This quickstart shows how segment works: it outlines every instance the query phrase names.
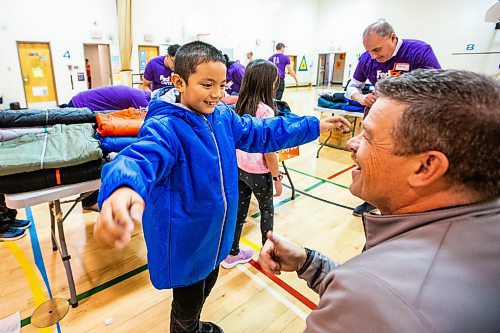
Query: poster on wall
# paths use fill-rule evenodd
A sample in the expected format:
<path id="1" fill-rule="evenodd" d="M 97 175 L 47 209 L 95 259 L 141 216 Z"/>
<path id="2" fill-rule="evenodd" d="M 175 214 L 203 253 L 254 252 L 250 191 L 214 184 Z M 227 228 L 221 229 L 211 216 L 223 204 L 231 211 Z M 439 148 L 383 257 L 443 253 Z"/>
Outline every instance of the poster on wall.
<path id="1" fill-rule="evenodd" d="M 141 50 L 140 52 L 139 50 L 139 62 L 140 66 L 139 71 L 141 73 L 143 73 L 146 67 L 147 61 L 147 56 L 146 51 Z"/>
<path id="2" fill-rule="evenodd" d="M 306 71 L 308 70 L 306 62 L 305 56 L 303 56 L 299 67 L 298 70 L 299 71 Z"/>
<path id="3" fill-rule="evenodd" d="M 120 57 L 117 55 L 113 55 L 114 56 L 111 56 L 112 67 L 112 71 L 115 75 L 116 74 L 120 72 Z"/>

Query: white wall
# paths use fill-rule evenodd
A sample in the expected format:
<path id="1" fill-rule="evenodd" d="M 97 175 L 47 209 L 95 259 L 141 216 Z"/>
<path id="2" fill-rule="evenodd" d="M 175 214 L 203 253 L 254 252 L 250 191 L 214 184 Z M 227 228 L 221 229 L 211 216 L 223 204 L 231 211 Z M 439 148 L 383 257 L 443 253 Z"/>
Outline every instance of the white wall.
<path id="1" fill-rule="evenodd" d="M 419 39 L 431 44 L 440 63 L 443 68 L 451 68 L 466 69 L 488 74 L 494 73 L 498 68 L 500 61 L 500 54 L 488 55 L 474 55 L 458 56 L 451 53 L 500 51 L 500 30 L 495 31 L 495 24 L 484 20 L 485 13 L 497 0 L 413 0 L 409 1 L 389 0 L 354 0 L 350 1 L 338 0 L 320 0 L 321 9 L 319 18 L 320 24 L 318 40 L 320 44 L 317 48 L 321 51 L 342 50 L 347 52 L 346 75 L 351 64 L 350 76 L 354 70 L 357 63 L 356 55 L 364 52 L 362 41 L 362 33 L 366 26 L 380 18 L 384 18 L 393 25 L 397 35 L 402 38 Z M 471 51 L 466 50 L 466 44 L 475 44 L 475 50 Z"/>
<path id="2" fill-rule="evenodd" d="M 42 1 L 28 0 L 0 0 L 0 88 L 4 96 L 4 107 L 8 107 L 10 102 L 19 101 L 22 107 L 26 106 L 17 49 L 16 41 L 50 42 L 51 53 L 57 93 L 59 103 L 67 103 L 74 94 L 86 89 L 86 81 L 77 81 L 77 72 L 85 72 L 85 65 L 83 53 L 83 43 L 101 43 L 110 44 L 111 54 L 119 55 L 116 11 L 115 0 L 46 0 Z M 91 31 L 99 31 L 102 35 L 102 39 L 91 39 Z M 68 65 L 79 66 L 78 70 L 68 71 Z M 70 74 L 73 74 L 74 89 L 71 89 Z M 70 59 L 62 57 L 69 50 Z"/>
<path id="3" fill-rule="evenodd" d="M 234 60 L 238 59 L 243 63 L 249 50 L 254 52 L 254 59 L 263 58 L 268 59 L 275 51 L 273 42 L 282 42 L 287 45 L 286 54 L 297 55 L 298 63 L 305 55 L 307 64 L 312 68 L 317 59 L 315 48 L 315 38 L 318 26 L 319 0 L 255 0 L 251 1 L 235 0 L 215 0 L 209 1 L 199 0 L 166 1 L 158 0 L 133 0 L 133 38 L 134 42 L 132 64 L 134 73 L 139 72 L 137 45 L 181 44 L 198 39 L 208 42 L 221 49 L 234 49 Z M 302 82 L 315 81 L 316 70 L 309 69 L 305 72 L 298 72 L 298 79 Z M 147 33 L 154 37 L 153 42 L 145 42 L 144 37 Z M 199 33 L 208 35 L 199 37 Z M 160 47 L 160 52 L 164 51 L 164 47 Z"/>
<path id="4" fill-rule="evenodd" d="M 132 0 L 133 34 L 132 64 L 134 73 L 139 73 L 137 45 L 160 45 L 160 53 L 165 54 L 167 44 L 181 44 L 197 39 L 207 41 L 222 49 L 232 49 L 236 58 L 243 62 L 247 51 L 254 51 L 254 59 L 267 58 L 274 53 L 273 43 L 282 42 L 288 46 L 286 53 L 297 56 L 298 66 L 305 55 L 309 71 L 297 73 L 300 82 L 316 82 L 318 54 L 342 51 L 347 53 L 344 82 L 351 76 L 357 62 L 356 56 L 364 51 L 361 39 L 362 32 L 367 25 L 379 18 L 386 18 L 395 28 L 399 37 L 421 39 L 432 45 L 443 68 L 464 68 L 489 74 L 496 70 L 500 61 L 500 55 L 451 55 L 466 51 L 466 44 L 475 44 L 475 52 L 500 51 L 500 33 L 494 30 L 494 24 L 484 21 L 485 12 L 496 0 L 296 0 L 189 0 L 175 1 L 153 0 Z M 118 35 L 115 0 L 16 0 L 0 0 L 0 89 L 4 95 L 4 107 L 15 100 L 26 106 L 16 45 L 16 41 L 29 41 L 50 42 L 59 103 L 66 102 L 76 93 L 86 89 L 86 81 L 76 81 L 76 72 L 85 72 L 83 43 L 109 43 L 112 58 L 119 56 Z M 69 63 L 80 67 L 72 72 L 75 86 L 71 90 L 68 67 Z M 103 35 L 100 39 L 91 39 L 91 31 L 98 31 Z M 144 42 L 145 34 L 150 34 L 154 41 Z M 70 52 L 71 59 L 62 58 L 66 50 Z M 113 61 L 113 67 L 120 65 Z"/>

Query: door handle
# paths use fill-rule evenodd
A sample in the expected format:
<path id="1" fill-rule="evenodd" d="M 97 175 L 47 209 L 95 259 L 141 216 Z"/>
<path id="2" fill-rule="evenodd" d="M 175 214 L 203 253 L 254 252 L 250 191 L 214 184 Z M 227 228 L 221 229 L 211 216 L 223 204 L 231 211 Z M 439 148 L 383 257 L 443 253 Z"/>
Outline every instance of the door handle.
<path id="1" fill-rule="evenodd" d="M 23 80 L 25 84 L 28 84 L 29 80 L 29 76 L 27 75 L 23 75 Z"/>

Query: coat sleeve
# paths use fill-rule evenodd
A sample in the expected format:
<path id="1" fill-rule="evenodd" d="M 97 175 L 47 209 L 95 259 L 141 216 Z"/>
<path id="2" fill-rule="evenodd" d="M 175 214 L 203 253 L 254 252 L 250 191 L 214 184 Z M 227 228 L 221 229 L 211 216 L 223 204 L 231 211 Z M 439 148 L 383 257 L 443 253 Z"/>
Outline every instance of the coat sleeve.
<path id="1" fill-rule="evenodd" d="M 313 140 L 319 136 L 319 121 L 315 116 L 293 117 L 282 117 L 264 118 L 266 119 L 252 117 L 248 114 L 241 117 L 234 112 L 231 112 L 231 121 L 233 134 L 236 148 L 248 152 L 257 152 L 264 153 L 271 152 L 304 144 Z"/>
<path id="2" fill-rule="evenodd" d="M 308 268 L 304 272 L 299 275 L 300 278 L 305 280 L 310 288 L 314 290 L 315 292 L 319 293 L 319 287 L 325 277 L 329 273 L 335 268 L 339 266 L 336 262 L 316 251 L 312 251 L 311 255 L 312 259 Z"/>
<path id="3" fill-rule="evenodd" d="M 174 143 L 167 127 L 156 119 L 152 118 L 146 122 L 139 132 L 139 138 L 137 142 L 131 145 L 119 153 L 114 160 L 103 167 L 101 174 L 101 179 L 102 183 L 98 199 L 99 207 L 101 207 L 103 202 L 119 187 L 129 187 L 135 191 L 144 199 L 156 182 L 169 175 L 175 159 L 174 152 L 175 143 Z"/>

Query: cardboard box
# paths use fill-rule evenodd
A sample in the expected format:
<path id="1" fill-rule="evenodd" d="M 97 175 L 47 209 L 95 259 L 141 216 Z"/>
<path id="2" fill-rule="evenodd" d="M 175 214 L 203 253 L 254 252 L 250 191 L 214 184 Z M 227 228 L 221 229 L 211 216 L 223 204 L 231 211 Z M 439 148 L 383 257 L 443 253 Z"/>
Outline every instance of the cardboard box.
<path id="1" fill-rule="evenodd" d="M 332 132 L 331 137 L 325 145 L 330 147 L 343 149 L 347 149 L 347 141 L 351 138 L 361 133 L 363 129 L 362 122 L 362 118 L 358 117 L 350 116 L 344 116 L 351 124 L 351 131 L 348 133 L 343 133 L 337 130 Z M 322 120 L 332 116 L 332 113 L 322 111 L 320 116 L 320 120 Z M 319 143 L 323 143 L 328 137 L 329 133 L 327 132 L 320 135 L 319 139 Z"/>

